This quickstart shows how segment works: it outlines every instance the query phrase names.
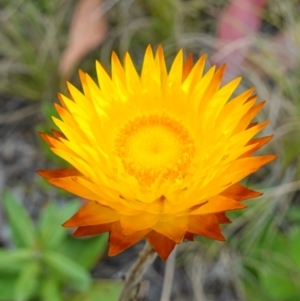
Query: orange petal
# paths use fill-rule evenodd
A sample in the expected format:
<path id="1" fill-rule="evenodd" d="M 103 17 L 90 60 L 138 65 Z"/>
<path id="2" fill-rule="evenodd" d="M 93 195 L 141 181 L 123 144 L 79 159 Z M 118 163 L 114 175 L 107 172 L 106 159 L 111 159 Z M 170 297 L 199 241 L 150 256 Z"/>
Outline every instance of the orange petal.
<path id="1" fill-rule="evenodd" d="M 146 235 L 146 237 L 148 241 L 161 258 L 161 259 L 165 261 L 168 257 L 170 253 L 171 253 L 175 246 L 175 242 L 171 240 L 167 237 L 158 233 L 157 232 L 153 230 Z"/>
<path id="2" fill-rule="evenodd" d="M 212 98 L 212 97 L 219 89 L 223 76 L 225 72 L 226 66 L 224 63 L 223 66 L 222 64 L 218 70 L 217 68 L 217 70 L 213 76 L 213 77 L 209 85 L 202 98 L 203 100 L 208 101 Z"/>
<path id="3" fill-rule="evenodd" d="M 265 105 L 265 101 L 262 102 L 250 108 L 248 112 L 243 116 L 239 123 L 237 127 L 239 130 L 243 130 L 247 128 L 251 122 L 252 120 L 259 112 L 263 107 Z M 252 98 L 249 98 L 247 102 L 254 100 L 256 100 L 256 95 L 255 98 L 251 97 Z"/>
<path id="4" fill-rule="evenodd" d="M 240 184 L 237 183 L 232 185 L 222 192 L 220 194 L 228 198 L 235 199 L 233 200 L 239 201 L 248 199 L 258 197 L 262 195 L 262 193 L 252 190 L 251 190 L 244 186 Z"/>
<path id="5" fill-rule="evenodd" d="M 274 135 L 270 135 L 265 137 L 257 138 L 250 140 L 248 144 L 246 145 L 256 144 L 255 147 L 250 150 L 242 155 L 241 157 L 248 157 L 252 155 L 254 153 L 264 145 L 272 139 Z"/>
<path id="6" fill-rule="evenodd" d="M 178 243 L 180 243 L 183 241 L 185 233 L 186 233 L 188 225 L 188 220 L 187 216 L 180 216 L 169 220 L 160 221 L 153 226 L 152 229 L 161 234 Z"/>
<path id="7" fill-rule="evenodd" d="M 56 138 L 62 138 L 66 139 L 66 136 L 62 133 L 61 132 L 54 129 L 52 129 L 53 136 Z"/>
<path id="8" fill-rule="evenodd" d="M 89 226 L 78 227 L 74 233 L 73 234 L 74 237 L 79 237 L 95 235 L 103 233 L 108 232 L 111 230 L 112 223 L 107 223 L 109 224 L 105 224 Z"/>
<path id="9" fill-rule="evenodd" d="M 185 236 L 183 237 L 186 239 L 190 241 L 194 241 L 194 234 L 189 232 L 186 232 Z"/>
<path id="10" fill-rule="evenodd" d="M 41 137 L 51 148 L 53 145 L 50 140 L 49 138 L 54 138 L 49 135 L 44 133 L 40 133 L 39 131 L 40 138 Z"/>
<path id="11" fill-rule="evenodd" d="M 96 200 L 100 197 L 98 195 L 77 182 L 73 180 L 77 177 L 66 177 L 62 178 L 52 178 L 48 179 L 48 182 L 56 186 L 72 193 L 83 198 L 91 200 Z"/>
<path id="12" fill-rule="evenodd" d="M 161 83 L 165 83 L 167 76 L 167 70 L 165 60 L 164 53 L 163 49 L 161 45 L 158 45 L 158 47 L 155 56 L 155 61 L 156 67 L 159 71 L 160 69 L 160 79 Z"/>
<path id="13" fill-rule="evenodd" d="M 191 208 L 190 210 L 190 214 L 193 215 L 202 215 L 221 212 L 232 210 L 241 209 L 248 207 L 234 200 L 235 199 L 225 197 L 220 195 L 214 197 L 210 198 L 208 202 L 202 206 L 194 206 L 197 208 Z"/>
<path id="14" fill-rule="evenodd" d="M 58 178 L 74 176 L 79 176 L 81 175 L 79 171 L 78 171 L 74 168 L 61 168 L 63 169 L 49 170 L 37 170 L 37 173 L 41 176 L 47 179 L 54 178 Z"/>
<path id="15" fill-rule="evenodd" d="M 273 160 L 278 156 L 275 155 L 268 155 L 264 156 L 260 156 L 243 158 L 237 160 L 233 162 L 232 163 L 229 168 L 223 176 L 224 181 L 228 180 L 228 182 L 233 181 L 237 182 L 244 178 L 250 174 L 255 172 L 256 171 L 262 166 L 268 163 Z"/>
<path id="16" fill-rule="evenodd" d="M 119 215 L 116 212 L 109 208 L 101 205 L 93 201 L 89 201 L 76 213 L 67 221 L 62 225 L 65 227 L 70 227 L 87 226 L 103 224 L 113 222 L 119 219 Z"/>
<path id="17" fill-rule="evenodd" d="M 108 256 L 112 256 L 116 255 L 126 249 L 140 241 L 141 239 L 147 235 L 150 230 L 151 229 L 148 229 L 136 232 L 130 235 L 126 235 L 122 234 L 122 228 L 120 222 L 116 222 L 112 224 L 109 241 L 110 242 Z"/>
<path id="18" fill-rule="evenodd" d="M 63 99 L 63 95 L 59 93 L 58 92 L 57 96 L 63 108 L 64 108 L 69 111 L 69 110 Z"/>
<path id="19" fill-rule="evenodd" d="M 215 214 L 215 215 L 218 221 L 218 223 L 223 224 L 230 224 L 231 222 L 231 221 L 226 215 L 226 213 L 222 212 L 218 213 Z"/>
<path id="20" fill-rule="evenodd" d="M 194 55 L 190 54 L 189 55 L 184 63 L 182 73 L 182 81 L 184 81 L 186 79 L 193 67 L 193 56 Z"/>
<path id="21" fill-rule="evenodd" d="M 188 75 L 182 86 L 182 88 L 184 91 L 188 91 L 196 86 L 198 82 L 202 77 L 203 72 L 206 60 L 206 55 L 202 55 L 197 61 Z"/>
<path id="22" fill-rule="evenodd" d="M 223 241 L 225 240 L 224 236 L 222 235 L 218 220 L 216 216 L 212 214 L 208 215 L 205 215 L 189 216 L 188 232 L 218 240 Z"/>
<path id="23" fill-rule="evenodd" d="M 122 232 L 124 235 L 128 235 L 138 231 L 140 231 L 145 229 L 150 228 L 155 224 L 157 223 L 160 218 L 160 215 L 153 214 L 149 214 L 145 213 L 147 214 L 133 215 L 122 215 L 120 219 L 120 221 L 122 228 Z"/>

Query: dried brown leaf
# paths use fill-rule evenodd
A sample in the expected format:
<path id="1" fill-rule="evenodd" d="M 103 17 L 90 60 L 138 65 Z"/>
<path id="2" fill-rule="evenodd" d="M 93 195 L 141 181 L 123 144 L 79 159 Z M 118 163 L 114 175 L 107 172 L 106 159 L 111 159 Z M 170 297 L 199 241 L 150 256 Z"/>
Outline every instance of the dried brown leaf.
<path id="1" fill-rule="evenodd" d="M 107 30 L 107 24 L 102 8 L 102 0 L 79 0 L 75 9 L 70 28 L 69 35 L 69 40 L 67 48 L 64 51 L 60 63 L 59 70 L 61 75 L 64 79 L 68 78 L 74 66 L 88 53 L 102 43 L 105 38 Z"/>

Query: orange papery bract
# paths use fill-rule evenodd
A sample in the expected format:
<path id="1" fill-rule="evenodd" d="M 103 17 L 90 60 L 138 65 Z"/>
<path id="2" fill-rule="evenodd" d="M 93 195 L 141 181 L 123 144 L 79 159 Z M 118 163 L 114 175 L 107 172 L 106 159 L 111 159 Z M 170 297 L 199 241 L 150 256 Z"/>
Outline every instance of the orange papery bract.
<path id="1" fill-rule="evenodd" d="M 238 182 L 275 158 L 275 155 L 251 156 L 273 137 L 271 136 L 256 138 L 257 134 L 266 126 L 267 122 L 257 124 L 252 121 L 264 104 L 255 104 L 256 96 L 252 96 L 253 88 L 231 99 L 231 96 L 242 78 L 238 78 L 221 87 L 225 66 L 218 69 L 213 67 L 204 74 L 205 55 L 193 64 L 191 55 L 183 63 L 183 52 L 179 51 L 169 71 L 166 67 L 163 49 L 159 46 L 154 56 L 150 46 L 146 49 L 141 75 L 137 72 L 127 52 L 122 65 L 116 55 L 112 55 L 112 75 L 108 74 L 100 63 L 96 64 L 98 79 L 98 85 L 86 73 L 80 72 L 83 93 L 68 83 L 70 98 L 60 94 L 61 105 L 55 106 L 61 119 L 53 118 L 60 131 L 53 131 L 53 135 L 41 134 L 53 152 L 70 163 L 74 167 L 55 170 L 39 170 L 39 174 L 51 183 L 89 201 L 63 225 L 77 228 L 73 235 L 78 237 L 109 232 L 109 255 L 116 255 L 145 237 L 162 259 L 166 260 L 175 246 L 185 240 L 192 240 L 198 235 L 223 241 L 220 224 L 230 223 L 225 212 L 245 208 L 242 200 L 258 197 L 260 193 L 249 189 Z"/>

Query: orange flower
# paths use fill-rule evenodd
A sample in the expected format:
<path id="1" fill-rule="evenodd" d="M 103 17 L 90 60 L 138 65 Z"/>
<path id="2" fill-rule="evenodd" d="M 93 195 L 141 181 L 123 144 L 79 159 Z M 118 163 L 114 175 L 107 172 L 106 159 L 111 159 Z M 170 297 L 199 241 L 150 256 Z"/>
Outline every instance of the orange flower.
<path id="1" fill-rule="evenodd" d="M 109 231 L 109 255 L 115 255 L 146 237 L 162 259 L 166 259 L 176 244 L 180 243 L 185 239 L 192 240 L 196 234 L 219 240 L 224 240 L 219 224 L 230 222 L 224 212 L 247 207 L 239 201 L 261 195 L 237 183 L 273 159 L 275 155 L 250 157 L 273 137 L 252 138 L 269 123 L 250 123 L 265 104 L 255 104 L 256 97 L 251 89 L 229 100 L 242 78 L 238 78 L 220 88 L 225 66 L 217 70 L 215 66 L 203 74 L 205 59 L 204 55 L 193 65 L 191 55 L 183 64 L 183 52 L 179 51 L 168 73 L 166 68 L 163 50 L 159 47 L 154 57 L 151 47 L 147 47 L 140 76 L 136 70 L 128 53 L 121 64 L 115 53 L 112 54 L 112 75 L 108 75 L 100 63 L 96 64 L 99 86 L 85 73 L 80 72 L 83 94 L 68 82 L 70 97 L 59 95 L 61 105 L 54 105 L 62 120 L 52 118 L 61 131 L 53 131 L 53 135 L 41 134 L 42 138 L 50 145 L 52 151 L 71 164 L 74 168 L 38 171 L 50 183 L 89 200 L 78 212 L 65 223 L 64 227 L 77 227 L 74 236 L 92 235 Z"/>

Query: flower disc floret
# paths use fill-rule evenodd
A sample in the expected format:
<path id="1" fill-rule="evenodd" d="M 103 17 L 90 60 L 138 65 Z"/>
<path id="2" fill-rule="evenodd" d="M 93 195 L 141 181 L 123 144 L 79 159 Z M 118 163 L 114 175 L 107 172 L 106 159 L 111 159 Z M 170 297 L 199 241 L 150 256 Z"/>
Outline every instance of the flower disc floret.
<path id="1" fill-rule="evenodd" d="M 161 177 L 165 179 L 169 179 L 184 178 L 194 154 L 194 144 L 187 129 L 182 122 L 175 118 L 166 114 L 157 114 L 153 113 L 146 115 L 137 117 L 125 123 L 120 129 L 115 142 L 115 150 L 116 154 L 121 160 L 126 171 L 137 178 L 141 182 L 147 184 L 153 183 L 157 177 Z"/>

